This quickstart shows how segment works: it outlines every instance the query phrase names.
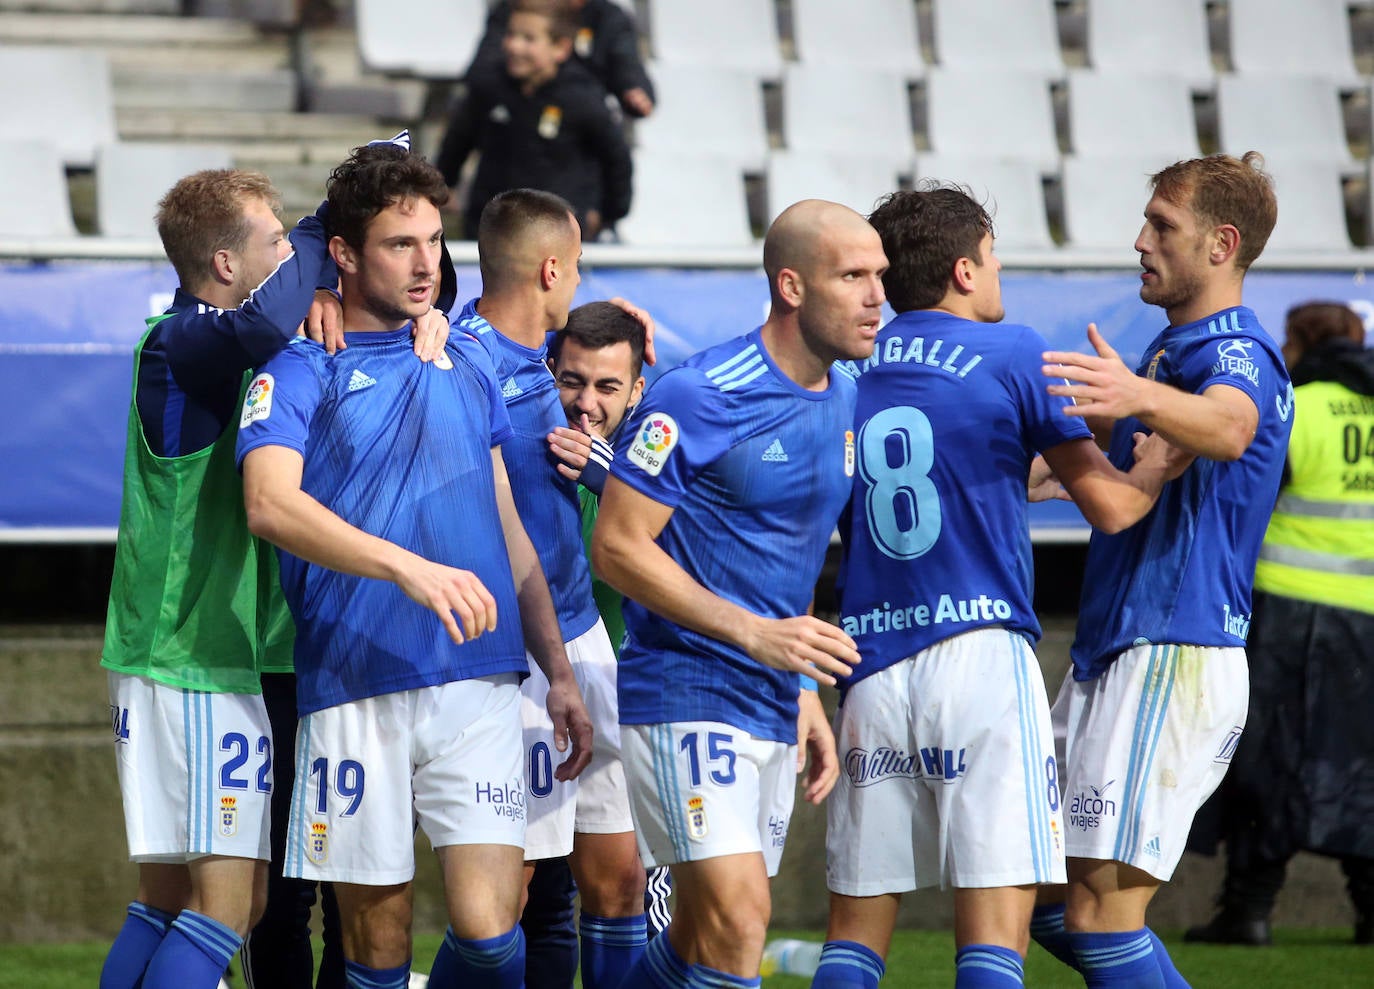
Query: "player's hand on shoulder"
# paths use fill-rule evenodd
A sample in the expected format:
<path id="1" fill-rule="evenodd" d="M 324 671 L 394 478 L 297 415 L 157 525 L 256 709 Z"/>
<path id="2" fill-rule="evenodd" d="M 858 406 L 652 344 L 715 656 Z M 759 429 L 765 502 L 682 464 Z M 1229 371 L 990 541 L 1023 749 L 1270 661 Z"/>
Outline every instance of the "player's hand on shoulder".
<path id="1" fill-rule="evenodd" d="M 578 480 L 587 464 L 592 448 L 591 428 L 584 413 L 582 420 L 583 430 L 563 426 L 557 427 L 546 436 L 551 453 L 558 460 L 557 467 L 560 474 L 572 480 Z"/>
<path id="2" fill-rule="evenodd" d="M 495 630 L 497 622 L 497 602 L 474 572 L 432 562 L 416 556 L 397 575 L 395 582 L 412 600 L 434 612 L 444 625 L 451 639 L 458 644 L 479 637 L 483 632 Z"/>
<path id="3" fill-rule="evenodd" d="M 343 314 L 341 301 L 336 294 L 326 289 L 316 289 L 306 320 L 298 331 L 314 342 L 322 344 L 330 355 L 346 348 L 343 327 Z"/>
<path id="4" fill-rule="evenodd" d="M 1096 354 L 1051 351 L 1043 353 L 1042 373 L 1055 382 L 1047 387 L 1049 394 L 1072 399 L 1073 403 L 1062 411 L 1070 415 L 1103 417 L 1117 419 L 1138 414 L 1144 406 L 1143 393 L 1151 383 L 1136 375 L 1122 360 L 1097 329 L 1096 324 L 1089 324 L 1088 337 Z"/>
<path id="5" fill-rule="evenodd" d="M 809 767 L 804 792 L 804 799 L 813 804 L 819 804 L 828 796 L 838 779 L 839 763 L 834 736 L 817 691 L 802 689 L 799 694 L 798 737 L 798 774 Z"/>
<path id="6" fill-rule="evenodd" d="M 593 745 L 593 729 L 591 720 L 575 678 L 569 672 L 568 676 L 550 684 L 546 702 L 546 708 L 553 725 L 555 744 L 559 751 L 567 753 L 567 757 L 555 768 L 555 778 L 561 781 L 571 780 L 579 775 L 590 762 Z"/>
<path id="7" fill-rule="evenodd" d="M 1032 461 L 1028 479 L 1027 492 L 1027 501 L 1033 503 L 1054 500 L 1072 500 L 1042 455 L 1037 455 Z"/>
<path id="8" fill-rule="evenodd" d="M 1134 446 L 1133 453 L 1135 463 L 1143 468 L 1162 471 L 1167 481 L 1175 480 L 1183 474 L 1196 458 L 1194 454 L 1175 446 L 1156 433 L 1149 434 L 1137 431 L 1133 435 Z"/>
<path id="9" fill-rule="evenodd" d="M 838 627 L 809 615 L 783 619 L 758 619 L 747 628 L 743 644 L 746 651 L 753 659 L 769 667 L 803 674 L 825 684 L 834 685 L 836 675 L 848 676 L 860 659 L 854 641 Z"/>
<path id="10" fill-rule="evenodd" d="M 442 353 L 451 333 L 451 328 L 448 316 L 442 310 L 432 307 L 429 311 L 412 322 L 413 351 L 421 362 L 433 362 Z"/>

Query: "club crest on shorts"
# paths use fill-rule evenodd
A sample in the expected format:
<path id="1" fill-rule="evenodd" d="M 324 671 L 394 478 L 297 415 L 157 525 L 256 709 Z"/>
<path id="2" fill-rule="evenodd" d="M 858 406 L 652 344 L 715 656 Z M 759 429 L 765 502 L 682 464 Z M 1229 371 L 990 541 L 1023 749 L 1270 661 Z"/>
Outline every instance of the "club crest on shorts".
<path id="1" fill-rule="evenodd" d="M 310 832 L 306 838 L 306 853 L 308 858 L 317 865 L 324 864 L 328 859 L 328 825 L 324 822 L 316 822 L 311 825 Z"/>
<path id="2" fill-rule="evenodd" d="M 708 827 L 704 807 L 704 800 L 700 797 L 691 797 L 687 803 L 687 817 L 689 837 L 693 840 L 698 841 L 704 840 L 708 833 Z"/>
<path id="3" fill-rule="evenodd" d="M 553 140 L 557 137 L 561 128 L 562 116 L 561 108 L 555 105 L 549 105 L 544 108 L 537 126 L 538 135 L 547 140 Z"/>
<path id="4" fill-rule="evenodd" d="M 266 372 L 255 376 L 246 394 L 239 428 L 246 428 L 255 422 L 269 418 L 271 413 L 273 394 L 275 390 L 274 377 Z"/>
<path id="5" fill-rule="evenodd" d="M 237 832 L 238 816 L 237 799 L 232 796 L 225 796 L 220 799 L 220 805 L 218 821 L 218 832 L 221 837 L 229 838 L 234 836 Z"/>
<path id="6" fill-rule="evenodd" d="M 678 425 L 672 417 L 665 413 L 655 412 L 645 418 L 628 452 L 628 458 L 651 476 L 659 476 L 669 454 L 679 441 L 681 433 Z"/>
<path id="7" fill-rule="evenodd" d="M 852 430 L 846 430 L 845 435 L 844 458 L 844 468 L 846 477 L 850 477 L 854 476 L 856 458 L 855 435 Z"/>

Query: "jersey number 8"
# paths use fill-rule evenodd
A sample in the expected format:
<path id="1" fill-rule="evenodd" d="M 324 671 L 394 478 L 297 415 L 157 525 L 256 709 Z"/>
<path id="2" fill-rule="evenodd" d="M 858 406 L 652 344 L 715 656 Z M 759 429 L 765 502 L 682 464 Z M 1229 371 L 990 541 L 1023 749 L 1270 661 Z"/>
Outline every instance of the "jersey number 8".
<path id="1" fill-rule="evenodd" d="M 879 550 L 892 559 L 913 560 L 927 553 L 939 538 L 942 522 L 939 494 L 929 476 L 934 460 L 933 432 L 928 418 L 917 407 L 897 406 L 880 411 L 866 422 L 860 430 L 858 446 L 860 475 L 866 486 L 865 507 L 870 537 Z"/>

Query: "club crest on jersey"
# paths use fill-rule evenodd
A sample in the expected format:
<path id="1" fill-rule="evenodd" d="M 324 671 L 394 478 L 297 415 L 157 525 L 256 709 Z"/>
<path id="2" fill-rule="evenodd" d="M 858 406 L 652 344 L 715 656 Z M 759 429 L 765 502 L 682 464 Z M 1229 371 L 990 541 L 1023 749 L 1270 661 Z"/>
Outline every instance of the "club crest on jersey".
<path id="1" fill-rule="evenodd" d="M 844 458 L 844 468 L 846 477 L 851 477 L 854 475 L 856 459 L 855 434 L 852 430 L 846 430 L 845 435 Z"/>
<path id="2" fill-rule="evenodd" d="M 328 859 L 328 825 L 324 822 L 316 822 L 311 825 L 310 833 L 306 836 L 306 854 L 311 861 L 317 864 L 324 864 Z"/>
<path id="3" fill-rule="evenodd" d="M 1166 353 L 1165 349 L 1162 348 L 1155 353 L 1148 366 L 1145 377 L 1152 381 L 1156 379 L 1159 366 Z"/>
<path id="4" fill-rule="evenodd" d="M 546 140 L 552 140 L 557 137 L 561 128 L 562 116 L 561 107 L 550 105 L 545 107 L 540 117 L 537 128 L 539 135 Z"/>
<path id="5" fill-rule="evenodd" d="M 579 29 L 574 39 L 574 50 L 578 57 L 585 60 L 590 58 L 593 50 L 594 40 L 594 33 L 591 28 L 583 26 Z"/>
<path id="6" fill-rule="evenodd" d="M 238 815 L 237 802 L 236 798 L 232 796 L 225 796 L 220 799 L 220 805 L 218 822 L 218 832 L 221 837 L 229 838 L 234 836 L 237 832 Z"/>
<path id="7" fill-rule="evenodd" d="M 628 452 L 628 458 L 651 476 L 659 475 L 669 454 L 679 441 L 681 433 L 678 425 L 673 418 L 665 413 L 655 412 L 646 417 Z"/>
<path id="8" fill-rule="evenodd" d="M 700 797 L 691 797 L 687 803 L 687 817 L 689 837 L 695 841 L 704 840 L 708 833 L 708 827 L 704 807 L 704 800 Z"/>
<path id="9" fill-rule="evenodd" d="M 246 428 L 255 422 L 265 420 L 270 417 L 275 386 L 274 377 L 268 373 L 260 373 L 254 377 L 246 394 L 239 428 Z"/>
<path id="10" fill-rule="evenodd" d="M 452 370 L 453 364 L 446 351 L 441 351 L 435 358 L 433 362 L 434 367 L 440 370 L 447 371 Z"/>

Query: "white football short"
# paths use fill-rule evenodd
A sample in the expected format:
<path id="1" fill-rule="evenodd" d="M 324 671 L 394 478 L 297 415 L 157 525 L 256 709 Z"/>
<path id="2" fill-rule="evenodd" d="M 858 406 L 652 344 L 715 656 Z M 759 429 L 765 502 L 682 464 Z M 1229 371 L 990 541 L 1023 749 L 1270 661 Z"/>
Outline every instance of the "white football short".
<path id="1" fill-rule="evenodd" d="M 566 855 L 572 850 L 574 833 L 615 834 L 632 831 L 633 825 L 620 750 L 616 680 L 617 661 L 603 622 L 599 619 L 592 628 L 565 646 L 593 725 L 594 740 L 592 761 L 575 780 L 566 782 L 555 780 L 552 772 L 567 753 L 558 753 L 546 707 L 548 681 L 531 659 L 529 676 L 522 685 L 521 716 L 524 735 L 529 816 L 526 837 L 527 861 Z"/>
<path id="2" fill-rule="evenodd" d="M 1146 644 L 1125 650 L 1098 679 L 1080 683 L 1067 674 L 1053 709 L 1056 738 L 1060 745 L 1067 856 L 1123 862 L 1167 882 L 1181 858 L 1194 814 L 1223 778 L 1247 719 L 1248 669 L 1243 648 Z"/>
<path id="3" fill-rule="evenodd" d="M 131 860 L 138 862 L 181 863 L 208 855 L 270 860 L 270 798 L 272 783 L 272 739 L 261 694 L 199 692 L 165 685 L 144 677 L 109 672 L 108 679 L 119 778 Z"/>
<path id="4" fill-rule="evenodd" d="M 834 723 L 842 772 L 828 800 L 827 883 L 831 891 L 850 896 L 871 896 L 933 886 L 979 888 L 1065 882 L 1064 846 L 1049 709 L 1041 671 L 1029 643 L 1020 635 L 995 627 L 956 635 L 864 679 L 849 690 Z"/>
<path id="5" fill-rule="evenodd" d="M 414 829 L 417 821 L 435 848 L 472 844 L 523 845 L 525 802 L 521 755 L 517 675 L 503 674 L 390 693 L 338 705 L 302 717 L 297 728 L 295 776 L 283 874 L 292 877 L 370 885 L 405 883 L 414 877 Z"/>
<path id="6" fill-rule="evenodd" d="M 623 757 L 641 860 L 648 869 L 736 854 L 761 853 L 769 876 L 776 875 L 786 837 L 795 794 L 797 746 L 759 738 L 725 723 L 696 721 L 645 725 L 621 725 Z"/>

